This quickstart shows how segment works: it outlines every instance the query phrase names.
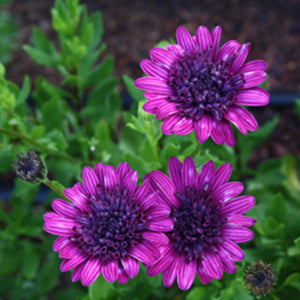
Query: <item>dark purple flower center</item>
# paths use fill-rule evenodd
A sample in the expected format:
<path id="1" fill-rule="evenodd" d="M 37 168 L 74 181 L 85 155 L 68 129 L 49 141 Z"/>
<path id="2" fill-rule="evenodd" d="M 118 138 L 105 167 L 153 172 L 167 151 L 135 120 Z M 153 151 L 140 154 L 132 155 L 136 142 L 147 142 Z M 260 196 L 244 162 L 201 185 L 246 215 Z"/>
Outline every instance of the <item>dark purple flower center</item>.
<path id="1" fill-rule="evenodd" d="M 187 262 L 194 260 L 201 260 L 205 252 L 212 252 L 216 253 L 216 246 L 224 241 L 221 237 L 222 225 L 226 222 L 226 218 L 221 216 L 221 210 L 222 204 L 213 200 L 206 191 L 199 191 L 192 187 L 186 187 L 184 194 L 177 192 L 176 195 L 181 204 L 178 208 L 173 208 L 171 212 L 171 217 L 174 222 L 174 227 L 172 231 L 167 234 L 169 238 L 174 244 L 174 249 L 182 256 L 184 256 Z"/>
<path id="2" fill-rule="evenodd" d="M 234 56 L 227 57 L 226 62 L 222 60 L 212 62 L 212 48 L 205 51 L 196 51 L 192 54 L 186 53 L 174 63 L 170 72 L 168 83 L 174 90 L 174 95 L 168 97 L 169 101 L 177 103 L 177 107 L 181 115 L 187 118 L 192 118 L 196 120 L 200 119 L 204 113 L 208 113 L 214 118 L 221 121 L 228 108 L 234 101 L 235 92 L 243 85 L 243 78 L 241 74 L 232 75 L 229 69 Z"/>
<path id="3" fill-rule="evenodd" d="M 79 247 L 85 255 L 92 256 L 99 256 L 103 262 L 106 262 L 126 256 L 130 248 L 135 246 L 143 240 L 142 233 L 146 227 L 145 217 L 138 204 L 135 202 L 134 195 L 129 195 L 127 187 L 122 189 L 118 185 L 112 190 L 104 190 L 99 185 L 97 197 L 90 195 L 89 200 L 89 205 L 94 212 L 85 214 L 87 215 L 78 216 L 76 220 L 81 226 L 74 227 L 74 237 L 70 239 L 79 243 Z"/>

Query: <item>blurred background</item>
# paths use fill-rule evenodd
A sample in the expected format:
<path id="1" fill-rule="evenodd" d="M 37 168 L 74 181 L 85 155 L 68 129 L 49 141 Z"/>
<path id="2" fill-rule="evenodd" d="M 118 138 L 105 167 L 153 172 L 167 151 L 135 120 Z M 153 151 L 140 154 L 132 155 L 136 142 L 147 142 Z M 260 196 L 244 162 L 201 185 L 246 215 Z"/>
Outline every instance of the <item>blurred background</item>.
<path id="1" fill-rule="evenodd" d="M 300 53 L 299 49 L 300 35 L 300 0 L 283 1 L 279 0 L 263 0 L 257 1 L 233 0 L 229 1 L 195 0 L 141 0 L 137 1 L 119 0 L 110 1 L 96 0 L 81 1 L 86 4 L 90 13 L 100 9 L 102 13 L 104 24 L 104 42 L 108 45 L 105 54 L 110 54 L 115 57 L 115 75 L 119 77 L 126 74 L 135 79 L 143 75 L 138 63 L 144 58 L 149 57 L 149 50 L 157 43 L 162 40 L 168 40 L 175 37 L 176 28 L 180 25 L 185 25 L 193 36 L 198 26 L 205 25 L 211 30 L 218 24 L 222 27 L 221 44 L 233 38 L 241 43 L 250 41 L 252 48 L 248 59 L 262 59 L 268 62 L 268 77 L 267 87 L 272 96 L 270 105 L 262 109 L 258 108 L 251 110 L 261 125 L 280 111 L 280 122 L 272 136 L 261 148 L 257 150 L 251 159 L 253 164 L 266 158 L 280 156 L 290 152 L 296 155 L 300 154 L 299 123 L 295 111 L 294 99 L 300 98 Z M 22 49 L 20 45 L 31 43 L 32 28 L 37 25 L 53 41 L 57 40 L 56 34 L 51 27 L 51 21 L 50 10 L 55 2 L 50 0 L 9 0 L 1 0 L 7 3 L 3 10 L 9 14 L 17 27 L 17 44 L 7 43 L 13 46 L 15 50 L 7 63 L 7 78 L 13 81 L 20 87 L 24 75 L 28 74 L 33 83 L 39 74 L 45 76 L 50 82 L 57 83 L 61 79 L 53 69 L 36 65 Z"/>

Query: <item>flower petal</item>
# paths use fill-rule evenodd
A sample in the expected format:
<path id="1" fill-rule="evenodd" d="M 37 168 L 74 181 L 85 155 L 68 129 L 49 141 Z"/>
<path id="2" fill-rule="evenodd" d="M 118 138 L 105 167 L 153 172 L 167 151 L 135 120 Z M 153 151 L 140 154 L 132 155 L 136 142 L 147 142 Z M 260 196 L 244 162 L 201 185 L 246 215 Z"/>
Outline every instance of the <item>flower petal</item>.
<path id="1" fill-rule="evenodd" d="M 215 255 L 208 252 L 209 253 L 206 253 L 203 261 L 202 262 L 203 266 L 206 270 L 209 276 L 210 276 L 217 279 L 221 279 L 223 275 L 223 271 L 222 264 L 218 255 Z"/>
<path id="2" fill-rule="evenodd" d="M 147 59 L 145 59 L 141 61 L 140 65 L 143 71 L 148 75 L 152 77 L 156 77 L 164 79 L 168 79 L 169 74 L 169 70 Z"/>
<path id="3" fill-rule="evenodd" d="M 254 61 L 250 61 L 244 64 L 239 71 L 239 73 L 243 73 L 255 71 L 265 71 L 267 67 L 267 62 L 263 60 L 252 60 Z"/>
<path id="4" fill-rule="evenodd" d="M 88 199 L 86 195 L 81 193 L 73 188 L 68 188 L 64 190 L 64 192 L 65 196 L 69 199 L 82 211 L 86 211 L 90 212 L 90 209 L 87 203 Z"/>
<path id="5" fill-rule="evenodd" d="M 181 259 L 177 256 L 174 255 L 173 260 L 171 263 L 171 265 L 164 271 L 163 276 L 163 282 L 166 287 L 170 287 L 173 284 L 176 277 L 178 273 L 179 266 Z"/>
<path id="6" fill-rule="evenodd" d="M 179 159 L 175 157 L 171 157 L 168 164 L 169 168 L 170 177 L 176 188 L 179 192 L 183 193 L 184 191 L 184 186 L 182 182 L 182 164 Z"/>
<path id="7" fill-rule="evenodd" d="M 213 160 L 206 162 L 202 167 L 199 173 L 197 185 L 197 187 L 199 191 L 212 189 L 211 188 L 210 186 L 213 181 L 215 172 L 215 166 Z"/>
<path id="8" fill-rule="evenodd" d="M 239 243 L 246 242 L 254 238 L 254 232 L 247 228 L 238 226 L 224 225 L 222 229 L 222 235 L 225 239 L 229 239 L 233 241 L 234 242 Z"/>
<path id="9" fill-rule="evenodd" d="M 226 216 L 227 219 L 226 224 L 231 225 L 237 225 L 241 226 L 250 227 L 256 224 L 257 223 L 256 220 L 250 217 L 237 214 L 231 214 Z"/>
<path id="10" fill-rule="evenodd" d="M 69 203 L 64 200 L 60 199 L 56 198 L 58 199 L 54 199 L 52 203 L 52 207 L 56 212 L 64 217 L 72 219 L 75 219 L 79 212 L 79 211 L 75 206 L 70 203 Z"/>
<path id="11" fill-rule="evenodd" d="M 158 119 L 162 119 L 168 116 L 178 112 L 177 105 L 177 104 L 173 102 L 163 101 L 165 102 L 160 102 L 157 107 L 156 114 L 156 118 Z"/>
<path id="12" fill-rule="evenodd" d="M 88 286 L 94 282 L 97 278 L 99 275 L 101 271 L 101 264 L 99 258 L 95 257 L 88 260 L 84 266 L 81 275 L 81 279 L 82 285 L 87 286 Z"/>
<path id="13" fill-rule="evenodd" d="M 87 260 L 87 257 L 85 256 L 79 255 L 81 254 L 77 254 L 72 257 L 73 258 L 68 259 L 64 259 L 61 264 L 60 266 L 60 270 L 63 272 L 66 272 L 70 270 L 79 265 L 86 260 Z"/>
<path id="14" fill-rule="evenodd" d="M 130 278 L 132 278 L 136 277 L 139 271 L 139 262 L 135 259 L 128 256 L 126 258 L 122 257 L 121 260 L 122 265 L 125 271 Z"/>
<path id="15" fill-rule="evenodd" d="M 62 236 L 59 237 L 54 241 L 53 246 L 53 250 L 57 252 L 59 251 L 65 246 L 71 242 L 69 238 Z"/>
<path id="16" fill-rule="evenodd" d="M 135 192 L 136 188 L 136 186 L 138 178 L 138 174 L 136 170 L 132 170 L 127 173 L 122 181 L 122 184 L 123 186 L 128 188 L 128 191 L 129 195 L 133 194 Z"/>
<path id="17" fill-rule="evenodd" d="M 196 38 L 199 51 L 203 51 L 206 50 L 212 45 L 212 41 L 210 32 L 208 31 L 207 27 L 203 26 L 199 26 L 196 32 Z"/>
<path id="18" fill-rule="evenodd" d="M 230 67 L 230 71 L 233 73 L 236 73 L 241 67 L 244 63 L 250 51 L 251 45 L 250 47 L 250 43 L 244 43 L 246 44 L 242 44 L 236 52 L 235 55 L 234 59 Z"/>
<path id="19" fill-rule="evenodd" d="M 228 181 L 231 175 L 232 171 L 232 167 L 229 163 L 225 163 L 218 168 L 215 173 L 215 177 L 211 187 L 211 190 L 214 190 Z"/>
<path id="20" fill-rule="evenodd" d="M 241 248 L 232 241 L 230 240 L 225 240 L 220 246 L 226 251 L 231 259 L 237 261 L 242 261 L 244 258 L 244 253 Z"/>
<path id="21" fill-rule="evenodd" d="M 197 172 L 195 164 L 192 157 L 186 157 L 183 164 L 182 173 L 183 186 L 186 187 L 191 187 L 196 185 L 197 176 Z"/>
<path id="22" fill-rule="evenodd" d="M 256 201 L 254 197 L 249 195 L 244 195 L 230 200 L 226 202 L 224 207 L 222 209 L 222 213 L 224 214 L 228 214 L 232 213 L 237 214 L 241 214 L 246 212 L 252 208 L 255 205 Z"/>
<path id="23" fill-rule="evenodd" d="M 77 281 L 81 278 L 81 274 L 83 269 L 85 265 L 85 264 L 83 261 L 82 263 L 76 266 L 73 271 L 72 274 L 71 278 L 72 282 L 76 282 Z"/>
<path id="24" fill-rule="evenodd" d="M 176 114 L 177 115 L 172 115 L 167 117 L 163 122 L 161 128 L 161 129 L 165 135 L 169 135 L 173 133 L 173 128 L 182 118 L 182 116 L 180 116 Z"/>
<path id="25" fill-rule="evenodd" d="M 207 140 L 211 133 L 212 125 L 211 117 L 209 115 L 205 114 L 197 121 L 195 121 L 195 130 L 199 143 L 203 143 Z"/>
<path id="26" fill-rule="evenodd" d="M 235 104 L 239 105 L 254 106 L 263 106 L 268 104 L 270 100 L 270 96 L 268 92 L 260 87 L 254 87 L 254 88 L 242 90 L 238 91 L 235 96 L 236 100 L 235 99 Z"/>
<path id="27" fill-rule="evenodd" d="M 180 264 L 177 278 L 177 282 L 180 289 L 184 290 L 188 290 L 192 285 L 194 281 L 196 273 L 196 268 L 197 264 L 195 260 L 190 261 L 192 262 L 186 263 L 184 259 L 183 258 Z"/>
<path id="28" fill-rule="evenodd" d="M 113 190 L 116 184 L 120 184 L 119 178 L 117 175 L 116 171 L 114 167 L 110 165 L 108 165 L 103 168 L 103 181 L 105 189 L 112 190 Z"/>
<path id="29" fill-rule="evenodd" d="M 180 135 L 186 135 L 190 133 L 194 130 L 193 121 L 193 119 L 189 118 L 182 118 L 178 123 L 173 126 L 172 131 L 174 133 Z"/>
<path id="30" fill-rule="evenodd" d="M 191 36 L 186 28 L 182 26 L 179 26 L 176 31 L 176 37 L 178 42 L 186 52 L 193 53 L 195 49 L 195 45 L 193 40 Z"/>
<path id="31" fill-rule="evenodd" d="M 153 231 L 164 232 L 172 230 L 174 225 L 173 221 L 170 219 L 164 219 L 160 220 L 154 221 L 149 222 L 148 226 L 147 227 L 148 229 Z"/>
<path id="32" fill-rule="evenodd" d="M 242 192 L 244 188 L 242 183 L 240 182 L 233 182 L 233 181 L 224 184 L 218 187 L 211 195 L 212 198 L 216 201 L 222 201 L 224 202 L 238 195 Z"/>
<path id="33" fill-rule="evenodd" d="M 221 36 L 221 27 L 219 26 L 217 26 L 212 30 L 211 35 L 212 43 L 213 47 L 212 52 L 213 50 L 212 56 L 214 61 L 216 60 L 216 56 L 219 46 L 219 44 Z"/>
<path id="34" fill-rule="evenodd" d="M 161 79 L 153 77 L 141 77 L 143 78 L 138 78 L 135 82 L 135 86 L 140 89 L 147 91 L 156 92 L 160 94 L 173 94 L 173 90 L 167 83 L 167 82 Z"/>
<path id="35" fill-rule="evenodd" d="M 221 60 L 225 61 L 229 58 L 230 58 L 233 53 L 240 47 L 240 44 L 235 40 L 231 40 L 227 42 L 220 48 L 220 49 L 217 56 L 217 60 Z"/>
<path id="36" fill-rule="evenodd" d="M 247 89 L 258 85 L 262 83 L 266 80 L 267 76 L 267 74 L 263 71 L 251 71 L 243 73 L 243 81 L 244 79 L 243 89 Z"/>
<path id="37" fill-rule="evenodd" d="M 82 177 L 86 191 L 90 194 L 96 196 L 97 194 L 97 185 L 99 184 L 99 180 L 95 173 L 93 169 L 88 166 L 86 166 L 85 168 L 84 166 L 82 173 Z"/>
<path id="38" fill-rule="evenodd" d="M 118 262 L 117 260 L 113 260 L 106 264 L 104 264 L 102 265 L 102 269 L 101 271 L 104 278 L 109 282 L 113 282 L 117 280 L 118 276 Z"/>
<path id="39" fill-rule="evenodd" d="M 171 68 L 173 64 L 177 59 L 177 56 L 175 55 L 171 52 L 165 49 L 155 47 L 150 50 L 150 56 L 153 61 L 162 65 L 168 68 Z"/>

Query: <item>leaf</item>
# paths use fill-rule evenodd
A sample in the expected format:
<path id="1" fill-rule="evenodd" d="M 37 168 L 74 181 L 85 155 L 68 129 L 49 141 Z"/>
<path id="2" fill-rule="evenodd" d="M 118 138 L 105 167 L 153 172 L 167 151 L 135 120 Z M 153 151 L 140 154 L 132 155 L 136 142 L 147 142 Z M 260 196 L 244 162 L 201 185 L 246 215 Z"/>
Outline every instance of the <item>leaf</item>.
<path id="1" fill-rule="evenodd" d="M 296 108 L 296 112 L 299 119 L 300 119 L 300 99 L 297 99 L 295 102 Z"/>
<path id="2" fill-rule="evenodd" d="M 16 100 L 16 106 L 15 111 L 21 115 L 25 115 L 26 111 L 26 101 L 29 95 L 30 91 L 30 80 L 28 75 L 27 74 L 24 78 L 23 84 L 21 89 Z"/>
<path id="3" fill-rule="evenodd" d="M 57 58 L 53 57 L 50 55 L 40 50 L 28 45 L 24 45 L 23 48 L 32 59 L 37 63 L 42 65 L 55 67 L 60 63 Z"/>
<path id="4" fill-rule="evenodd" d="M 90 299 L 93 300 L 112 300 L 117 298 L 115 297 L 117 293 L 112 283 L 107 282 L 103 277 L 104 276 L 100 275 L 95 282 L 88 287 Z"/>
<path id="5" fill-rule="evenodd" d="M 141 90 L 135 87 L 133 79 L 126 75 L 122 75 L 124 76 L 122 77 L 125 84 L 127 90 L 131 96 L 135 101 L 139 101 L 144 100 L 144 95 L 143 97 L 144 91 Z"/>
<path id="6" fill-rule="evenodd" d="M 109 150 L 110 146 L 111 137 L 110 136 L 109 127 L 108 123 L 104 120 L 101 120 L 98 124 L 95 130 L 95 138 L 98 142 L 97 149 L 105 150 Z"/>
<path id="7" fill-rule="evenodd" d="M 206 296 L 208 291 L 207 290 L 206 288 L 200 287 L 195 287 L 191 289 L 191 290 L 186 297 L 186 300 L 197 300 L 201 299 Z"/>
<path id="8" fill-rule="evenodd" d="M 269 214 L 280 223 L 284 223 L 286 222 L 287 214 L 287 209 L 286 202 L 284 198 L 281 193 L 279 193 L 275 195 L 271 201 L 269 209 Z"/>
<path id="9" fill-rule="evenodd" d="M 281 289 L 283 287 L 290 286 L 296 288 L 299 292 L 300 290 L 300 273 L 294 273 L 287 277 L 284 283 L 283 283 L 281 287 L 278 288 Z"/>

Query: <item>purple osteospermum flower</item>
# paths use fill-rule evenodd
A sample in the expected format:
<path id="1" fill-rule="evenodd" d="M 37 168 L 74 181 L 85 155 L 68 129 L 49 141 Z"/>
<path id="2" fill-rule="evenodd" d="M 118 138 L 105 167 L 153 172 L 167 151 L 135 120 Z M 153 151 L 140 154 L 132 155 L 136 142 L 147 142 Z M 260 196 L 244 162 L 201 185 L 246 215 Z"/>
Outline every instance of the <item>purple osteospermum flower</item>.
<path id="1" fill-rule="evenodd" d="M 216 171 L 212 160 L 206 163 L 198 174 L 194 163 L 191 157 L 186 158 L 183 164 L 176 158 L 172 157 L 169 162 L 170 178 L 160 171 L 153 171 L 148 177 L 153 190 L 159 191 L 163 200 L 171 207 L 171 218 L 174 223 L 173 229 L 167 233 L 170 243 L 160 246 L 161 256 L 148 269 L 148 275 L 153 276 L 163 272 L 163 284 L 168 287 L 172 285 L 176 276 L 179 288 L 185 290 L 190 288 L 197 273 L 201 281 L 205 284 L 209 283 L 213 278 L 221 279 L 224 271 L 232 274 L 237 270 L 233 261 L 241 261 L 244 257 L 244 253 L 236 243 L 250 241 L 253 237 L 253 232 L 246 227 L 256 224 L 255 219 L 241 215 L 255 205 L 255 198 L 251 196 L 235 197 L 243 191 L 243 185 L 239 182 L 227 182 L 231 174 L 232 168 L 230 164 L 223 164 Z"/>
<path id="2" fill-rule="evenodd" d="M 158 193 L 150 193 L 149 183 L 145 181 L 140 187 L 136 186 L 138 175 L 136 171 L 131 169 L 127 163 L 121 163 L 116 170 L 111 166 L 100 163 L 95 166 L 94 170 L 89 167 L 83 169 L 83 185 L 79 183 L 75 184 L 73 188 L 69 188 L 64 191 L 67 198 L 71 200 L 74 205 L 58 198 L 53 201 L 52 206 L 55 212 L 49 212 L 44 215 L 45 222 L 44 228 L 47 232 L 61 236 L 53 243 L 53 249 L 59 252 L 59 256 L 64 259 L 61 265 L 61 271 L 70 271 L 73 267 L 72 280 L 76 281 L 80 279 L 83 285 L 87 286 L 94 282 L 101 272 L 106 281 L 112 282 L 118 279 L 120 283 L 126 283 L 129 277 L 133 278 L 138 274 L 140 261 L 147 266 L 160 256 L 158 245 L 168 243 L 168 237 L 161 232 L 171 230 L 174 222 L 169 218 L 170 208 L 165 205 L 158 205 L 156 201 Z"/>
<path id="3" fill-rule="evenodd" d="M 196 36 L 191 37 L 186 28 L 179 26 L 176 33 L 178 44 L 174 45 L 168 45 L 167 49 L 157 48 L 151 49 L 150 54 L 151 60 L 146 59 L 141 62 L 141 68 L 150 77 L 143 77 L 136 80 L 135 84 L 138 88 L 147 91 L 144 95 L 149 101 L 145 103 L 144 110 L 149 113 L 156 114 L 157 119 L 167 118 L 162 122 L 162 131 L 167 135 L 174 134 L 185 135 L 195 130 L 200 143 L 205 142 L 210 135 L 217 144 L 227 143 L 230 147 L 236 143 L 230 121 L 244 134 L 248 134 L 246 130 L 255 131 L 258 125 L 253 116 L 241 105 L 254 106 L 268 105 L 269 99 L 268 91 L 256 86 L 265 80 L 267 76 L 264 71 L 267 67 L 267 62 L 260 60 L 255 60 L 244 64 L 250 49 L 250 43 L 240 44 L 234 40 L 228 41 L 218 50 L 221 33 L 221 27 L 216 27 L 210 34 L 206 26 L 201 26 L 197 29 Z"/>

